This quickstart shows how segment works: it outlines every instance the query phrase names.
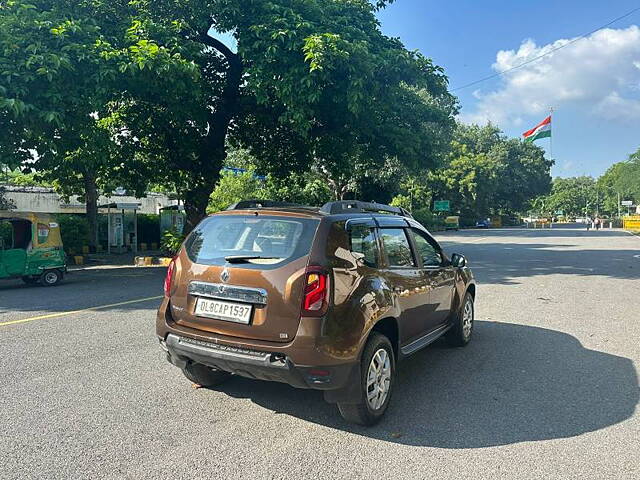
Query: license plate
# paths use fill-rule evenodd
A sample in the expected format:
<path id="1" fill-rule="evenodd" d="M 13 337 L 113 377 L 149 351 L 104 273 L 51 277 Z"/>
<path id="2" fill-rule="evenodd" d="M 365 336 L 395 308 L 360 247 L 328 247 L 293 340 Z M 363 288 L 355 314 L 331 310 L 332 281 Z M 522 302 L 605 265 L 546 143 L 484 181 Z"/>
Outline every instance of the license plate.
<path id="1" fill-rule="evenodd" d="M 194 315 L 198 316 L 211 318 L 238 323 L 249 324 L 252 310 L 252 306 L 236 303 L 204 298 L 197 298 Z"/>

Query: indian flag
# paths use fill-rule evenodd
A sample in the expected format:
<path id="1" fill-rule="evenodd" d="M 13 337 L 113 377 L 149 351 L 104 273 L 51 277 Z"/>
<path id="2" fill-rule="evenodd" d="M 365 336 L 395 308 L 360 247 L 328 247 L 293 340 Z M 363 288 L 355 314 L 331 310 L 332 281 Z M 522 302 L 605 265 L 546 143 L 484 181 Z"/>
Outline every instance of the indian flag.
<path id="1" fill-rule="evenodd" d="M 524 141 L 528 142 L 532 142 L 541 138 L 551 137 L 551 116 L 549 116 L 536 126 L 527 132 L 523 133 Z"/>

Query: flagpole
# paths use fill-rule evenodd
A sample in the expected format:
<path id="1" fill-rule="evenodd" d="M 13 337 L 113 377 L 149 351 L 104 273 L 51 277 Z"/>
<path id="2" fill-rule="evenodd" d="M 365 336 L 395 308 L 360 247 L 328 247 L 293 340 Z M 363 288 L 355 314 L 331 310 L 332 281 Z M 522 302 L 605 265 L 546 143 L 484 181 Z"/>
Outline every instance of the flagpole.
<path id="1" fill-rule="evenodd" d="M 552 140 L 553 136 L 553 123 L 552 119 L 553 111 L 554 111 L 553 107 L 550 107 L 550 116 L 549 114 L 551 121 L 551 134 L 549 137 L 550 142 L 549 143 L 549 154 L 552 161 L 553 159 L 553 144 Z"/>

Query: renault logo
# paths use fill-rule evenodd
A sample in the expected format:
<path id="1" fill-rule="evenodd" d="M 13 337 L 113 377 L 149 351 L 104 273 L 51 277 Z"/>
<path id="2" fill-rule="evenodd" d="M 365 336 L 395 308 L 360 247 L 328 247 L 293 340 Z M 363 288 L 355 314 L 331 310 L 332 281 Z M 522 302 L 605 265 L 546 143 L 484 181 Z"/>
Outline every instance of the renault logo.
<path id="1" fill-rule="evenodd" d="M 225 267 L 222 272 L 221 274 L 221 278 L 222 282 L 227 283 L 230 277 L 230 274 L 227 268 Z"/>

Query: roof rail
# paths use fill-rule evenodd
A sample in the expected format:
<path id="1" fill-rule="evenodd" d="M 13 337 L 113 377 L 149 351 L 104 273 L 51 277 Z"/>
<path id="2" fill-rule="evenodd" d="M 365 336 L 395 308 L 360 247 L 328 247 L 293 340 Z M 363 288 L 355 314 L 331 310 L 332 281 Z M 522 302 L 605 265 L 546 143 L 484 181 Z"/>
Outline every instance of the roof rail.
<path id="1" fill-rule="evenodd" d="M 329 214 L 350 213 L 377 212 L 383 212 L 412 218 L 412 215 L 408 211 L 401 207 L 395 207 L 375 202 L 364 202 L 356 200 L 347 200 L 345 201 L 337 201 L 326 203 L 320 210 L 321 212 Z"/>
<path id="2" fill-rule="evenodd" d="M 243 200 L 229 206 L 226 210 L 238 210 L 242 209 L 265 208 L 272 208 L 295 207 L 305 207 L 302 205 L 288 202 L 284 202 L 268 200 L 263 200 L 253 199 L 251 200 Z"/>

